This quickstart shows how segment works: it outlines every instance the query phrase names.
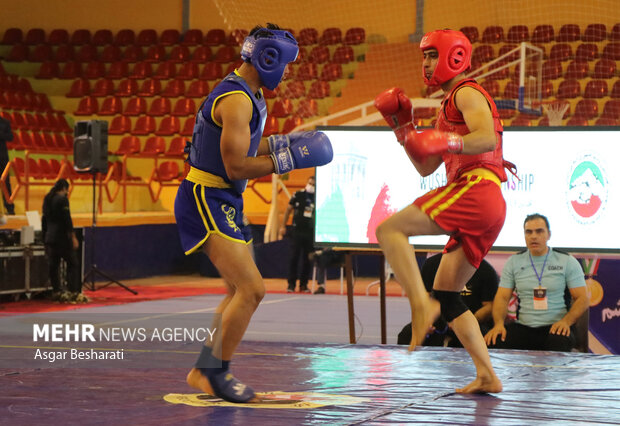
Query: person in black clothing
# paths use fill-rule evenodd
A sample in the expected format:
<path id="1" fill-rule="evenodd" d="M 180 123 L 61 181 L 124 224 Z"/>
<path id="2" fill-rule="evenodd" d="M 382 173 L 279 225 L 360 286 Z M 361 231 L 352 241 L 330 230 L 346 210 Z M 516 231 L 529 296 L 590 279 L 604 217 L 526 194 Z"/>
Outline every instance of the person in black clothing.
<path id="1" fill-rule="evenodd" d="M 75 234 L 71 217 L 68 197 L 69 183 L 64 179 L 59 179 L 45 197 L 43 202 L 42 227 L 43 237 L 49 264 L 49 274 L 52 287 L 52 298 L 61 301 L 82 303 L 87 301 L 86 297 L 81 293 L 81 285 L 78 268 L 77 250 L 79 243 Z M 65 260 L 67 267 L 67 292 L 62 292 L 60 276 L 60 266 L 61 259 Z"/>
<path id="2" fill-rule="evenodd" d="M 486 260 L 482 260 L 478 269 L 467 283 L 461 293 L 462 300 L 479 322 L 480 328 L 483 335 L 493 327 L 492 312 L 492 303 L 498 288 L 499 278 L 496 271 Z M 462 347 L 458 339 L 441 315 L 433 325 L 434 332 L 428 335 L 424 341 L 422 346 L 444 346 L 446 342 L 449 347 Z M 434 280 L 441 260 L 442 253 L 427 258 L 421 270 L 421 274 L 425 287 L 428 292 L 432 291 Z M 411 322 L 399 332 L 397 343 L 407 345 L 411 343 Z"/>
<path id="3" fill-rule="evenodd" d="M 311 266 L 309 256 L 313 250 L 314 238 L 315 189 L 315 177 L 311 176 L 308 180 L 305 189 L 296 192 L 290 200 L 285 212 L 283 222 L 280 231 L 280 236 L 283 237 L 286 231 L 286 225 L 291 214 L 293 212 L 292 230 L 291 234 L 292 246 L 289 268 L 288 283 L 287 292 L 295 292 L 297 278 L 299 281 L 299 291 L 305 293 L 309 293 L 308 284 Z M 298 266 L 301 259 L 301 270 L 298 274 Z"/>
<path id="4" fill-rule="evenodd" d="M 10 122 L 0 116 L 0 175 L 3 173 L 9 161 L 7 142 L 12 141 L 13 139 L 13 134 L 11 130 Z M 15 215 L 14 204 L 8 202 L 3 193 L 3 200 L 6 214 L 11 215 Z M 9 195 L 11 192 L 10 179 L 7 178 L 6 185 Z"/>

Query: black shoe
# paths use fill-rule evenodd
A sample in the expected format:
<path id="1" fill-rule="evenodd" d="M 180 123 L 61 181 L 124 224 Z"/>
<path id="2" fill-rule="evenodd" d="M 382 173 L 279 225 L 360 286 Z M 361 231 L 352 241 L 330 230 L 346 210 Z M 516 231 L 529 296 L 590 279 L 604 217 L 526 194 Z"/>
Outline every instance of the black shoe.
<path id="1" fill-rule="evenodd" d="M 300 286 L 300 293 L 311 293 L 310 289 L 307 288 L 307 286 Z"/>
<path id="2" fill-rule="evenodd" d="M 315 292 L 312 294 L 325 294 L 325 287 L 323 286 L 319 286 Z"/>
<path id="3" fill-rule="evenodd" d="M 287 293 L 294 293 L 295 289 L 294 287 L 290 287 L 290 285 L 287 289 Z"/>

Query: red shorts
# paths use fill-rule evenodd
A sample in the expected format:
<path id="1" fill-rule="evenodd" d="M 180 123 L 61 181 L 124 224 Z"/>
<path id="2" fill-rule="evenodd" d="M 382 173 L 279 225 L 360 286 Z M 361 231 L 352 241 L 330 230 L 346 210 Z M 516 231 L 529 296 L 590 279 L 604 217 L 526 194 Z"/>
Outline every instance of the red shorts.
<path id="1" fill-rule="evenodd" d="M 477 169 L 462 176 L 450 184 L 435 189 L 415 200 L 413 204 L 419 208 L 451 236 L 444 249 L 444 253 L 451 251 L 461 245 L 470 263 L 477 268 L 492 246 L 500 232 L 504 224 L 506 212 L 506 204 L 502 194 L 499 180 L 491 171 L 483 170 L 488 179 L 473 174 L 481 169 Z"/>

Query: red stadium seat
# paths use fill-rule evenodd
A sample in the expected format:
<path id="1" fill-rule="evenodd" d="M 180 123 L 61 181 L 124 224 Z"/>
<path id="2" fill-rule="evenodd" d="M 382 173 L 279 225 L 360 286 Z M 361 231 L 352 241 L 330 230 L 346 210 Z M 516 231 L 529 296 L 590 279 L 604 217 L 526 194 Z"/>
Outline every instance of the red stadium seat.
<path id="1" fill-rule="evenodd" d="M 236 29 L 232 31 L 227 39 L 226 44 L 230 46 L 241 46 L 243 43 L 248 34 L 248 31 L 244 29 Z"/>
<path id="2" fill-rule="evenodd" d="M 601 56 L 603 58 L 612 60 L 616 61 L 620 60 L 620 42 L 610 42 L 603 48 L 603 52 Z"/>
<path id="3" fill-rule="evenodd" d="M 150 116 L 139 116 L 131 132 L 132 135 L 146 135 L 155 132 L 156 128 L 156 122 L 154 118 Z"/>
<path id="4" fill-rule="evenodd" d="M 306 118 L 313 117 L 319 115 L 318 106 L 316 99 L 305 98 L 301 100 L 295 113 L 295 115 L 302 118 Z"/>
<path id="5" fill-rule="evenodd" d="M 198 78 L 199 74 L 199 67 L 197 63 L 193 62 L 186 62 L 181 64 L 177 73 L 176 76 L 177 79 L 186 80 L 194 80 Z"/>
<path id="6" fill-rule="evenodd" d="M 565 61 L 573 58 L 572 50 L 570 45 L 566 43 L 557 43 L 552 46 L 549 55 L 549 59 Z"/>
<path id="7" fill-rule="evenodd" d="M 479 40 L 479 32 L 477 27 L 475 26 L 467 26 L 460 28 L 460 30 L 469 40 L 472 44 L 478 42 Z"/>
<path id="8" fill-rule="evenodd" d="M 116 92 L 116 96 L 127 97 L 136 95 L 138 91 L 138 85 L 137 80 L 125 79 L 120 81 L 117 87 Z"/>
<path id="9" fill-rule="evenodd" d="M 182 96 L 185 91 L 185 84 L 183 80 L 172 79 L 168 82 L 165 87 L 161 93 L 161 96 L 168 97 L 178 97 Z"/>
<path id="10" fill-rule="evenodd" d="M 23 42 L 23 33 L 22 29 L 18 28 L 8 28 L 4 33 L 2 40 L 0 43 L 2 45 L 9 45 L 18 44 Z"/>
<path id="11" fill-rule="evenodd" d="M 300 30 L 299 34 L 297 38 L 298 43 L 300 46 L 313 45 L 318 43 L 319 39 L 319 34 L 317 28 L 308 27 Z"/>
<path id="12" fill-rule="evenodd" d="M 157 172 L 157 181 L 171 181 L 178 178 L 180 176 L 178 164 L 174 161 L 163 161 L 159 166 Z"/>
<path id="13" fill-rule="evenodd" d="M 592 76 L 592 77 L 596 79 L 608 79 L 613 78 L 616 74 L 616 62 L 609 59 L 604 58 L 599 60 L 595 64 L 594 70 Z"/>
<path id="14" fill-rule="evenodd" d="M 540 24 L 542 25 L 537 25 L 534 29 L 532 33 L 531 40 L 532 43 L 548 43 L 553 41 L 555 36 L 553 26 L 548 24 Z"/>
<path id="15" fill-rule="evenodd" d="M 78 105 L 77 111 L 73 111 L 75 115 L 93 115 L 97 114 L 98 110 L 98 104 L 97 99 L 93 96 L 89 96 L 81 99 Z"/>
<path id="16" fill-rule="evenodd" d="M 163 44 L 156 44 L 150 46 L 147 50 L 145 56 L 145 61 L 150 62 L 163 62 L 166 58 L 166 50 Z"/>
<path id="17" fill-rule="evenodd" d="M 96 46 L 88 44 L 81 46 L 77 51 L 75 55 L 75 60 L 79 62 L 87 63 L 92 61 L 96 61 L 98 58 L 98 54 Z"/>
<path id="18" fill-rule="evenodd" d="M 557 42 L 572 42 L 580 40 L 580 30 L 579 25 L 575 24 L 566 24 L 561 27 L 556 39 Z"/>
<path id="19" fill-rule="evenodd" d="M 286 117 L 292 114 L 293 110 L 293 105 L 291 101 L 287 99 L 278 99 L 271 108 L 270 115 L 281 118 Z"/>
<path id="20" fill-rule="evenodd" d="M 575 59 L 582 60 L 592 61 L 598 58 L 598 48 L 596 44 L 590 43 L 583 43 L 578 46 L 575 52 Z"/>
<path id="21" fill-rule="evenodd" d="M 185 140 L 182 136 L 177 136 L 172 139 L 169 146 L 165 153 L 166 156 L 184 156 Z"/>
<path id="22" fill-rule="evenodd" d="M 319 44 L 324 45 L 334 45 L 342 43 L 342 32 L 340 28 L 336 27 L 329 27 L 324 30 L 319 40 Z"/>
<path id="23" fill-rule="evenodd" d="M 200 45 L 203 41 L 203 32 L 199 29 L 188 29 L 182 38 L 181 45 L 188 46 Z"/>
<path id="24" fill-rule="evenodd" d="M 294 80 L 287 83 L 284 88 L 283 97 L 291 99 L 298 99 L 306 95 L 306 89 L 304 84 L 302 81 Z M 329 84 L 325 82 L 321 82 L 321 83 Z M 319 83 L 319 81 L 312 83 Z"/>
<path id="25" fill-rule="evenodd" d="M 114 38 L 113 44 L 120 46 L 127 46 L 135 44 L 135 32 L 131 29 L 120 29 Z"/>
<path id="26" fill-rule="evenodd" d="M 71 97 L 82 97 L 86 96 L 90 94 L 90 84 L 89 80 L 83 78 L 75 79 L 71 85 L 69 92 L 64 96 Z"/>
<path id="27" fill-rule="evenodd" d="M 520 114 L 520 115 L 513 119 L 510 124 L 511 127 L 528 127 L 532 125 L 531 118 L 527 115 Z"/>
<path id="28" fill-rule="evenodd" d="M 147 79 L 142 82 L 140 88 L 136 92 L 136 96 L 146 97 L 150 97 L 155 96 L 161 93 L 161 81 L 154 79 Z"/>
<path id="29" fill-rule="evenodd" d="M 272 115 L 268 115 L 266 121 L 265 126 L 263 132 L 263 137 L 267 137 L 280 132 L 279 129 L 279 125 L 278 118 Z"/>
<path id="30" fill-rule="evenodd" d="M 222 29 L 212 29 L 207 32 L 204 42 L 205 45 L 210 46 L 215 46 L 222 45 L 226 43 L 226 32 Z"/>
<path id="31" fill-rule="evenodd" d="M 83 72 L 82 67 L 82 63 L 75 61 L 71 61 L 66 63 L 61 69 L 58 77 L 61 79 L 73 79 L 81 77 Z"/>
<path id="32" fill-rule="evenodd" d="M 492 46 L 488 44 L 485 44 L 476 46 L 473 50 L 472 57 L 472 61 L 478 61 L 484 63 L 488 62 L 495 58 L 495 54 L 494 50 Z"/>
<path id="33" fill-rule="evenodd" d="M 190 83 L 185 93 L 185 97 L 198 98 L 202 98 L 208 95 L 210 91 L 209 82 L 202 80 L 195 80 Z"/>
<path id="34" fill-rule="evenodd" d="M 184 45 L 176 45 L 171 49 L 169 57 L 169 61 L 176 63 L 179 63 L 189 61 L 191 57 L 190 51 L 188 47 Z"/>
<path id="35" fill-rule="evenodd" d="M 197 63 L 205 63 L 209 61 L 213 55 L 212 51 L 210 47 L 205 45 L 194 48 L 196 49 L 192 52 L 190 60 Z"/>
<path id="36" fill-rule="evenodd" d="M 161 36 L 159 42 L 161 45 L 168 46 L 174 45 L 180 42 L 181 36 L 179 30 L 175 29 L 167 29 L 162 31 Z"/>
<path id="37" fill-rule="evenodd" d="M 314 99 L 322 99 L 330 97 L 330 86 L 329 82 L 322 80 L 316 80 L 318 81 L 313 81 L 308 91 L 307 97 Z"/>
<path id="38" fill-rule="evenodd" d="M 487 91 L 492 98 L 499 97 L 500 93 L 500 88 L 499 84 L 497 80 L 487 79 L 482 82 L 481 81 L 481 86 Z"/>
<path id="39" fill-rule="evenodd" d="M 45 112 L 50 112 L 52 111 L 52 107 L 48 97 L 47 94 L 43 93 L 38 93 L 34 95 L 33 96 L 33 106 L 36 111 Z"/>
<path id="40" fill-rule="evenodd" d="M 53 61 L 46 61 L 48 62 L 43 62 L 39 68 L 39 70 L 35 76 L 35 78 L 40 79 L 48 79 L 57 78 L 60 72 L 58 63 Z"/>
<path id="41" fill-rule="evenodd" d="M 564 78 L 569 79 L 582 79 L 586 78 L 589 72 L 589 65 L 588 61 L 584 60 L 580 60 L 576 59 L 569 63 L 565 74 L 564 73 Z"/>
<path id="42" fill-rule="evenodd" d="M 504 35 L 503 28 L 499 26 L 492 25 L 485 28 L 482 35 L 481 40 L 482 43 L 498 43 L 504 41 Z"/>
<path id="43" fill-rule="evenodd" d="M 589 126 L 588 120 L 582 117 L 574 116 L 570 118 L 569 119 L 566 124 L 568 126 Z"/>
<path id="44" fill-rule="evenodd" d="M 103 48 L 100 57 L 100 61 L 108 63 L 112 63 L 120 61 L 122 55 L 119 47 L 115 45 L 108 45 Z"/>
<path id="45" fill-rule="evenodd" d="M 322 64 L 328 61 L 330 57 L 330 53 L 328 47 L 325 45 L 314 46 L 310 52 L 307 59 L 310 63 L 311 62 L 318 64 Z"/>
<path id="46" fill-rule="evenodd" d="M 88 62 L 83 74 L 84 78 L 95 80 L 104 77 L 106 72 L 105 65 L 103 62 Z"/>
<path id="47" fill-rule="evenodd" d="M 142 47 L 134 45 L 128 45 L 122 52 L 121 60 L 127 62 L 138 62 L 144 60 L 144 53 Z"/>
<path id="48" fill-rule="evenodd" d="M 137 79 L 142 80 L 151 77 L 153 73 L 152 66 L 150 62 L 144 61 L 135 63 L 131 72 L 128 76 L 129 79 Z"/>
<path id="49" fill-rule="evenodd" d="M 177 100 L 172 111 L 171 115 L 176 116 L 186 116 L 195 115 L 196 111 L 196 104 L 193 99 L 182 98 Z"/>
<path id="50" fill-rule="evenodd" d="M 36 45 L 32 50 L 29 51 L 28 60 L 30 62 L 42 62 L 50 60 L 52 57 L 52 49 L 50 45 L 46 44 Z"/>
<path id="51" fill-rule="evenodd" d="M 121 79 L 126 78 L 129 74 L 129 68 L 128 63 L 119 61 L 117 62 L 112 62 L 109 67 L 108 72 L 106 76 L 109 79 Z"/>
<path id="52" fill-rule="evenodd" d="M 590 99 L 594 98 L 598 99 L 606 97 L 608 94 L 608 86 L 605 80 L 598 79 L 595 79 L 590 81 L 586 84 L 583 95 L 585 99 Z"/>
<path id="53" fill-rule="evenodd" d="M 588 42 L 600 42 L 607 39 L 607 32 L 606 25 L 601 23 L 591 23 L 593 24 L 588 24 L 582 36 L 582 40 Z"/>
<path id="54" fill-rule="evenodd" d="M 73 32 L 70 39 L 70 44 L 75 45 L 90 45 L 92 36 L 90 30 L 86 29 L 78 29 Z"/>
<path id="55" fill-rule="evenodd" d="M 142 46 L 148 46 L 152 45 L 157 44 L 158 40 L 157 32 L 153 29 L 142 29 L 138 34 L 136 38 L 136 44 Z"/>
<path id="56" fill-rule="evenodd" d="M 152 76 L 153 79 L 162 80 L 168 80 L 176 76 L 176 63 L 172 60 L 168 61 L 159 63 Z"/>
<path id="57" fill-rule="evenodd" d="M 180 122 L 178 117 L 170 116 L 165 116 L 161 121 L 159 127 L 155 133 L 156 135 L 161 136 L 170 136 L 179 133 L 180 127 Z M 193 125 L 190 134 L 190 136 L 193 132 Z M 192 120 L 192 117 L 187 120 Z"/>
<path id="58" fill-rule="evenodd" d="M 213 62 L 207 62 L 204 66 L 198 79 L 205 80 L 217 80 L 223 78 L 223 72 L 221 64 Z"/>
<path id="59" fill-rule="evenodd" d="M 364 28 L 358 27 L 352 27 L 347 30 L 344 37 L 343 43 L 346 45 L 357 45 L 365 43 L 366 37 Z"/>
<path id="60" fill-rule="evenodd" d="M 111 45 L 114 41 L 114 37 L 112 31 L 108 29 L 101 29 L 94 32 L 91 43 L 96 46 L 100 46 Z"/>
<path id="61" fill-rule="evenodd" d="M 242 65 L 243 61 L 240 57 L 239 59 L 229 63 L 225 71 L 224 72 L 225 75 L 227 75 L 231 73 L 236 69 L 237 69 Z"/>
<path id="62" fill-rule="evenodd" d="M 36 45 L 45 43 L 45 38 L 46 38 L 44 29 L 39 28 L 33 28 L 28 30 L 25 36 L 24 40 L 24 44 L 29 45 Z"/>
<path id="63" fill-rule="evenodd" d="M 598 116 L 598 105 L 596 101 L 591 99 L 581 99 L 576 105 L 574 113 L 574 116 L 576 116 L 587 119 L 592 119 Z"/>
<path id="64" fill-rule="evenodd" d="M 135 97 L 131 97 L 127 102 L 127 104 L 123 112 L 123 115 L 130 116 L 138 116 L 146 114 L 147 108 L 147 101 L 143 98 Z"/>
<path id="65" fill-rule="evenodd" d="M 288 117 L 284 122 L 282 129 L 282 133 L 287 134 L 294 130 L 297 127 L 303 124 L 303 120 L 301 117 L 294 115 L 295 116 Z"/>
<path id="66" fill-rule="evenodd" d="M 164 153 L 166 149 L 165 139 L 160 136 L 152 136 L 147 138 L 144 148 L 141 153 L 142 156 L 156 156 Z"/>
<path id="67" fill-rule="evenodd" d="M 73 61 L 75 57 L 75 50 L 73 45 L 64 44 L 57 47 L 54 56 L 54 60 L 57 62 L 64 62 Z"/>
<path id="68" fill-rule="evenodd" d="M 347 45 L 338 46 L 334 52 L 332 59 L 332 62 L 336 63 L 345 64 L 355 61 L 355 57 L 354 52 L 352 47 Z"/>
<path id="69" fill-rule="evenodd" d="M 506 41 L 510 43 L 519 43 L 529 41 L 529 31 L 527 26 L 523 25 L 514 25 L 509 27 L 508 31 L 506 35 Z"/>
<path id="70" fill-rule="evenodd" d="M 171 110 L 171 104 L 170 99 L 166 98 L 159 97 L 154 99 L 151 103 L 147 114 L 151 116 L 162 116 L 169 115 Z"/>
<path id="71" fill-rule="evenodd" d="M 118 155 L 128 155 L 135 154 L 139 153 L 141 148 L 140 143 L 140 139 L 136 136 L 124 136 L 121 140 L 119 147 L 113 154 Z"/>
<path id="72" fill-rule="evenodd" d="M 594 125 L 597 126 L 616 126 L 620 125 L 619 121 L 615 119 L 603 117 L 599 117 L 595 122 Z"/>
<path id="73" fill-rule="evenodd" d="M 128 116 L 116 115 L 112 120 L 109 126 L 108 133 L 112 135 L 117 135 L 131 132 L 132 124 L 131 120 Z"/>
<path id="74" fill-rule="evenodd" d="M 557 79 L 562 77 L 562 66 L 561 61 L 552 59 L 546 61 L 543 63 L 542 72 L 543 78 L 553 80 Z"/>
<path id="75" fill-rule="evenodd" d="M 566 79 L 561 82 L 558 88 L 557 98 L 562 99 L 570 99 L 579 97 L 581 94 L 581 90 L 580 85 L 578 80 L 572 79 Z"/>
<path id="76" fill-rule="evenodd" d="M 174 133 L 179 133 L 183 136 L 191 137 L 193 133 L 195 122 L 195 118 L 193 117 L 189 117 L 185 119 L 182 129 L 179 132 L 178 130 Z M 177 117 L 169 117 L 171 118 L 178 119 Z"/>
<path id="77" fill-rule="evenodd" d="M 115 90 L 113 81 L 109 79 L 105 78 L 101 78 L 94 83 L 94 88 L 90 91 L 92 96 L 100 97 L 104 97 L 113 95 Z"/>
<path id="78" fill-rule="evenodd" d="M 234 48 L 226 45 L 219 48 L 216 52 L 214 56 L 213 61 L 217 63 L 227 63 L 235 61 L 238 57 L 238 55 Z"/>
<path id="79" fill-rule="evenodd" d="M 313 80 L 318 78 L 318 69 L 315 63 L 305 62 L 307 63 L 302 63 L 299 67 L 295 76 L 296 79 L 304 81 Z"/>
<path id="80" fill-rule="evenodd" d="M 615 120 L 620 120 L 620 99 L 610 99 L 605 103 L 601 117 L 614 119 Z"/>
<path id="81" fill-rule="evenodd" d="M 22 62 L 27 60 L 29 53 L 29 49 L 27 45 L 23 44 L 16 44 L 11 47 L 8 56 L 4 59 L 8 62 Z"/>

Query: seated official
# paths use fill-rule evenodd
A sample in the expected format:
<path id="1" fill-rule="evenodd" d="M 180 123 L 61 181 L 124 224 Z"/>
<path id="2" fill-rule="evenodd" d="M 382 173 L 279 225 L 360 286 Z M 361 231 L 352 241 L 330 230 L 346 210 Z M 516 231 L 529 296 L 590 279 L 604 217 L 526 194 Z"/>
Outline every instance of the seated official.
<path id="1" fill-rule="evenodd" d="M 478 269 L 467 283 L 461 293 L 462 300 L 478 320 L 483 336 L 492 326 L 492 303 L 498 287 L 499 278 L 495 270 L 487 261 L 483 260 Z M 439 346 L 462 347 L 458 339 L 441 315 L 433 325 L 434 331 L 427 336 L 422 345 L 427 346 Z M 427 291 L 431 292 L 436 274 L 442 257 L 440 253 L 427 258 L 421 270 L 422 278 Z M 411 322 L 399 332 L 397 343 L 407 345 L 411 343 Z"/>
<path id="2" fill-rule="evenodd" d="M 498 290 L 493 303 L 493 313 L 494 327 L 484 336 L 488 347 L 530 350 L 571 351 L 576 342 L 572 327 L 575 323 L 590 306 L 583 271 L 578 261 L 571 255 L 548 247 L 547 243 L 551 235 L 548 219 L 541 214 L 533 214 L 526 217 L 524 224 L 524 231 L 527 250 L 511 256 L 504 267 Z M 519 299 L 516 321 L 505 325 L 507 306 L 514 289 Z"/>

